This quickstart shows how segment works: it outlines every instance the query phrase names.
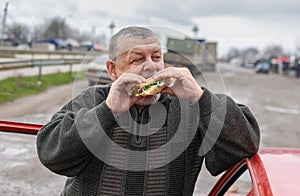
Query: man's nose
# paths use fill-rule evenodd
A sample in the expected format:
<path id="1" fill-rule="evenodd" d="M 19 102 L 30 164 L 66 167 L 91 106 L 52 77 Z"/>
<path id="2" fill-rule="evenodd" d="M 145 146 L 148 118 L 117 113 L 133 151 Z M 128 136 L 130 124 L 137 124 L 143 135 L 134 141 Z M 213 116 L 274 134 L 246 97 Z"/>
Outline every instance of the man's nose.
<path id="1" fill-rule="evenodd" d="M 146 71 L 153 71 L 157 70 L 157 66 L 156 62 L 154 62 L 151 58 L 147 58 L 147 59 L 143 67 L 143 70 Z"/>

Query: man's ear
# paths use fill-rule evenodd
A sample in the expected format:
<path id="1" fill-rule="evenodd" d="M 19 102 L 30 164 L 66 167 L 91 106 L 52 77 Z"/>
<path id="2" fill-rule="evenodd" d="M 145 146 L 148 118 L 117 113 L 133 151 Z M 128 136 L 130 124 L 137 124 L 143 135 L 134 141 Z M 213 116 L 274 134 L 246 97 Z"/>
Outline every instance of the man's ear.
<path id="1" fill-rule="evenodd" d="M 107 60 L 106 63 L 106 67 L 109 75 L 112 81 L 115 81 L 117 79 L 116 70 L 116 66 L 114 61 L 112 60 Z"/>

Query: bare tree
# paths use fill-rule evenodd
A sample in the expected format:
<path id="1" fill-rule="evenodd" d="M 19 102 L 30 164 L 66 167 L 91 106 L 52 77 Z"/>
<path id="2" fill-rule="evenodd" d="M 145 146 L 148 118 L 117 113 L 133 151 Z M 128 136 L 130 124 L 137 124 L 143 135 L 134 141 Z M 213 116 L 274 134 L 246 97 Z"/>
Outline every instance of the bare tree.
<path id="1" fill-rule="evenodd" d="M 45 39 L 43 35 L 45 31 L 44 29 L 45 29 L 44 25 L 40 25 L 42 24 L 34 26 L 33 27 L 31 33 L 31 41 L 34 42 Z"/>
<path id="2" fill-rule="evenodd" d="M 21 43 L 27 43 L 29 38 L 29 34 L 30 30 L 28 26 L 24 24 L 18 23 L 14 23 L 10 25 L 8 25 L 7 31 L 8 37 L 9 37 L 15 40 L 16 42 Z"/>
<path id="3" fill-rule="evenodd" d="M 275 56 L 277 57 L 283 54 L 283 50 L 282 46 L 278 45 L 270 45 L 272 46 L 267 46 L 264 53 L 266 56 Z"/>
<path id="4" fill-rule="evenodd" d="M 247 47 L 249 48 L 245 48 L 242 53 L 243 53 L 244 56 L 252 56 L 253 57 L 259 55 L 259 50 L 257 48 L 253 47 Z"/>
<path id="5" fill-rule="evenodd" d="M 8 26 L 7 30 L 9 37 L 15 39 L 18 43 L 33 42 L 37 42 L 42 40 L 51 39 L 64 39 L 62 40 L 73 39 L 79 42 L 87 41 L 91 39 L 90 33 L 84 32 L 80 32 L 78 29 L 70 27 L 66 22 L 64 18 L 57 16 L 47 20 L 43 23 L 30 27 L 24 24 L 20 23 L 15 23 Z M 95 41 L 102 43 L 104 43 L 106 39 L 105 35 L 101 35 L 103 34 L 97 36 Z"/>
<path id="6" fill-rule="evenodd" d="M 79 33 L 74 34 L 73 38 L 77 40 L 78 42 L 82 42 L 85 41 L 90 40 L 90 36 L 91 37 L 89 33 L 76 31 Z"/>
<path id="7" fill-rule="evenodd" d="M 230 61 L 232 58 L 240 56 L 242 53 L 238 48 L 233 48 L 235 47 L 231 48 L 230 48 L 227 54 L 227 61 Z"/>
<path id="8" fill-rule="evenodd" d="M 46 21 L 44 25 L 43 32 L 43 39 L 53 39 L 57 38 L 65 40 L 66 39 L 71 38 L 76 40 L 80 42 L 80 41 L 84 41 L 88 39 L 89 39 L 90 35 L 84 32 L 82 34 L 78 29 L 72 28 L 66 23 L 65 19 L 57 16 Z"/>
<path id="9" fill-rule="evenodd" d="M 57 38 L 62 39 L 67 39 L 69 36 L 70 31 L 71 33 L 71 28 L 67 25 L 64 18 L 59 17 L 55 17 L 50 19 L 47 21 L 46 22 L 43 37 L 46 39 L 53 39 Z"/>

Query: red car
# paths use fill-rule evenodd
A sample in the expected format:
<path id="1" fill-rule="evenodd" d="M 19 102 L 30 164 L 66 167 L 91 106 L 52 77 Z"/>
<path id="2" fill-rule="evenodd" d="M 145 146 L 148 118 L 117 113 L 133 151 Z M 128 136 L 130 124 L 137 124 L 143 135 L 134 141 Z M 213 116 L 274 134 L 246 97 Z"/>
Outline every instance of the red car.
<path id="1" fill-rule="evenodd" d="M 284 195 L 300 195 L 300 188 L 299 184 L 300 180 L 300 172 L 299 168 L 300 164 L 300 149 L 284 148 L 263 148 L 256 155 L 249 159 L 245 159 L 240 162 L 223 174 L 209 193 L 210 196 L 221 195 L 234 195 L 232 196 L 245 195 L 249 196 L 256 195 L 261 196 Z"/>
<path id="2" fill-rule="evenodd" d="M 285 195 L 291 196 L 292 195 L 300 195 L 300 188 L 299 184 L 300 180 L 300 172 L 299 168 L 300 164 L 300 149 L 284 148 L 262 148 L 259 152 L 251 158 L 244 159 L 228 170 L 222 175 L 213 187 L 208 195 L 212 196 L 225 195 L 237 196 L 244 195 L 251 196 L 256 195 L 260 196 Z M 0 131 L 12 132 L 30 134 L 36 134 L 42 126 L 41 125 L 22 123 L 16 123 L 4 121 L 0 121 Z"/>

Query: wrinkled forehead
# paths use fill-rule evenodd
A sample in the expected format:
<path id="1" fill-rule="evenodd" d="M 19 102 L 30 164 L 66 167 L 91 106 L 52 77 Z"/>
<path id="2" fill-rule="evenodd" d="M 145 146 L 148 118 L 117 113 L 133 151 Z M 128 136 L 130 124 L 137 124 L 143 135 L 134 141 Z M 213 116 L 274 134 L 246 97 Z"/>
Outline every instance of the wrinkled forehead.
<path id="1" fill-rule="evenodd" d="M 118 51 L 117 57 L 118 56 L 122 54 L 127 53 L 134 50 L 152 50 L 150 49 L 157 50 L 161 50 L 161 47 L 159 42 L 157 38 L 156 37 L 140 38 L 135 38 L 129 37 L 131 38 L 124 38 L 120 41 Z"/>

